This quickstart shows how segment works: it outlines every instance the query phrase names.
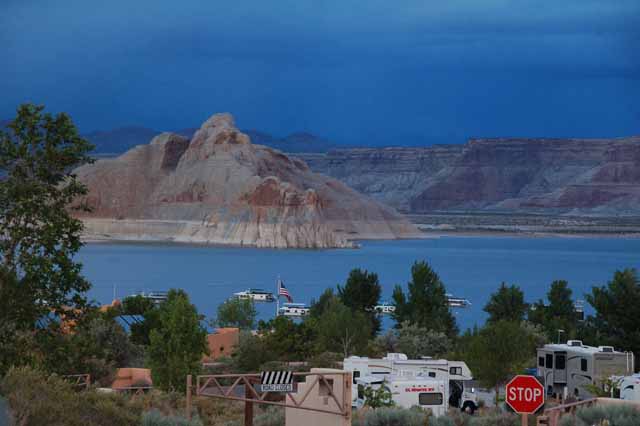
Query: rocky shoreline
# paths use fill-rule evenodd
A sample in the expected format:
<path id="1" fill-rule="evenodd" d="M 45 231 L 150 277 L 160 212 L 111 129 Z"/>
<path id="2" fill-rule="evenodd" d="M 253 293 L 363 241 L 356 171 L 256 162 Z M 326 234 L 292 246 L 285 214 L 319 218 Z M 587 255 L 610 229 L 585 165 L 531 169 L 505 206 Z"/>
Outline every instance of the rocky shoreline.
<path id="1" fill-rule="evenodd" d="M 409 215 L 410 219 L 417 227 L 430 236 L 454 235 L 461 236 L 521 236 L 542 237 L 546 236 L 581 237 L 640 238 L 640 217 L 595 217 L 544 215 L 516 214 L 487 214 L 463 212 L 454 213 L 448 212 L 443 212 L 426 215 Z"/>

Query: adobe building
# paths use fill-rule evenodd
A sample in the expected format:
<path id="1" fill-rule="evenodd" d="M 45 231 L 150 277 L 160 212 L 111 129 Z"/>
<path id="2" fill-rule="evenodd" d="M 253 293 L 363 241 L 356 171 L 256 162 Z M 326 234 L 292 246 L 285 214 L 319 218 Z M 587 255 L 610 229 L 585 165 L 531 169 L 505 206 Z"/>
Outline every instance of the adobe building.
<path id="1" fill-rule="evenodd" d="M 209 355 L 204 355 L 202 362 L 205 364 L 214 362 L 222 357 L 230 357 L 239 342 L 240 329 L 236 328 L 218 328 L 215 332 L 207 336 L 207 342 L 209 349 Z"/>

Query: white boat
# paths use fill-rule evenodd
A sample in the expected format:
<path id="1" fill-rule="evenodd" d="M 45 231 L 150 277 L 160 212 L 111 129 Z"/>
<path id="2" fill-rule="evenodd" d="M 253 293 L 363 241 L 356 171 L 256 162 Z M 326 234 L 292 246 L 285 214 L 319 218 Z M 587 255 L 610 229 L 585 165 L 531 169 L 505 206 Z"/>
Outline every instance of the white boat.
<path id="1" fill-rule="evenodd" d="M 255 289 L 251 288 L 244 291 L 234 293 L 234 297 L 243 300 L 247 300 L 245 299 L 252 300 L 258 302 L 271 302 L 276 301 L 272 293 L 262 289 Z"/>
<path id="2" fill-rule="evenodd" d="M 135 297 L 139 296 L 146 299 L 151 300 L 155 305 L 159 305 L 167 300 L 168 296 L 168 292 L 164 291 L 153 291 L 147 293 L 143 291 L 139 293 L 130 295 L 129 297 Z"/>
<path id="3" fill-rule="evenodd" d="M 377 305 L 374 307 L 374 311 L 379 314 L 385 315 L 386 314 L 390 314 L 394 312 L 395 312 L 395 305 L 386 302 L 382 302 L 384 303 Z"/>
<path id="4" fill-rule="evenodd" d="M 309 314 L 310 308 L 304 304 L 300 303 L 284 303 L 279 309 L 278 314 L 283 316 L 296 317 L 301 317 L 305 316 Z"/>
<path id="5" fill-rule="evenodd" d="M 471 305 L 471 302 L 467 299 L 456 297 L 450 294 L 446 294 L 448 306 L 454 308 L 465 308 Z"/>

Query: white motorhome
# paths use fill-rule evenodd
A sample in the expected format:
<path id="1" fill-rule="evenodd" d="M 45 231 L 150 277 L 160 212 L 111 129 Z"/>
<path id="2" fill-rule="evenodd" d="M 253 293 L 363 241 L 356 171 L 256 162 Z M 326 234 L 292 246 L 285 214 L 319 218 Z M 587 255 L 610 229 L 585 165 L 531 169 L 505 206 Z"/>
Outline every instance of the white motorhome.
<path id="1" fill-rule="evenodd" d="M 640 373 L 638 373 L 628 376 L 612 376 L 611 378 L 615 388 L 616 388 L 620 395 L 612 395 L 624 400 L 640 402 Z"/>
<path id="2" fill-rule="evenodd" d="M 354 356 L 344 359 L 343 370 L 352 372 L 354 385 L 359 377 L 371 376 L 384 377 L 390 375 L 401 377 L 422 377 L 433 380 L 439 380 L 448 384 L 447 401 L 449 405 L 473 413 L 477 408 L 477 397 L 475 391 L 470 382 L 473 378 L 472 374 L 465 362 L 430 358 L 411 360 L 405 354 L 397 353 L 389 353 L 383 358 L 379 359 Z M 357 386 L 352 386 L 352 400 L 354 404 L 357 398 Z"/>
<path id="3" fill-rule="evenodd" d="M 355 407 L 359 408 L 363 407 L 366 402 L 364 393 L 366 388 L 370 388 L 377 389 L 382 386 L 386 387 L 391 394 L 391 398 L 395 405 L 404 408 L 409 408 L 417 406 L 423 409 L 429 409 L 435 417 L 445 414 L 448 409 L 448 404 L 446 399 L 448 394 L 447 383 L 442 380 L 437 380 L 420 376 L 403 376 L 387 375 L 379 376 L 366 376 L 356 379 L 356 389 L 357 395 Z"/>
<path id="4" fill-rule="evenodd" d="M 547 395 L 556 395 L 565 397 L 570 395 L 579 398 L 583 398 L 592 396 L 586 386 L 591 385 L 602 386 L 604 380 L 613 375 L 624 376 L 634 373 L 634 353 L 616 351 L 610 346 L 603 346 L 595 347 L 584 345 L 578 340 L 570 340 L 565 344 L 547 344 L 537 350 L 538 365 L 537 370 L 537 375 L 542 378 Z"/>

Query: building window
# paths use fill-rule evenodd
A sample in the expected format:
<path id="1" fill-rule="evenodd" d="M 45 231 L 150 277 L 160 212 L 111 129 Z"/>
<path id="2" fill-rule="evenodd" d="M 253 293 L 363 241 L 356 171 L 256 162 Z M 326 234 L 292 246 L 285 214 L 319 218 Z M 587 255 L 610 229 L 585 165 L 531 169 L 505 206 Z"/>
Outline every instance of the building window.
<path id="1" fill-rule="evenodd" d="M 585 372 L 588 371 L 588 363 L 587 359 L 583 358 L 581 360 L 581 370 Z"/>
<path id="2" fill-rule="evenodd" d="M 551 354 L 546 354 L 546 368 L 553 368 L 553 355 Z"/>
<path id="3" fill-rule="evenodd" d="M 442 405 L 443 401 L 443 393 L 419 393 L 419 404 L 425 406 L 433 406 Z"/>
<path id="4" fill-rule="evenodd" d="M 545 365 L 545 358 L 542 356 L 538 358 L 538 366 L 540 367 L 544 367 Z"/>

